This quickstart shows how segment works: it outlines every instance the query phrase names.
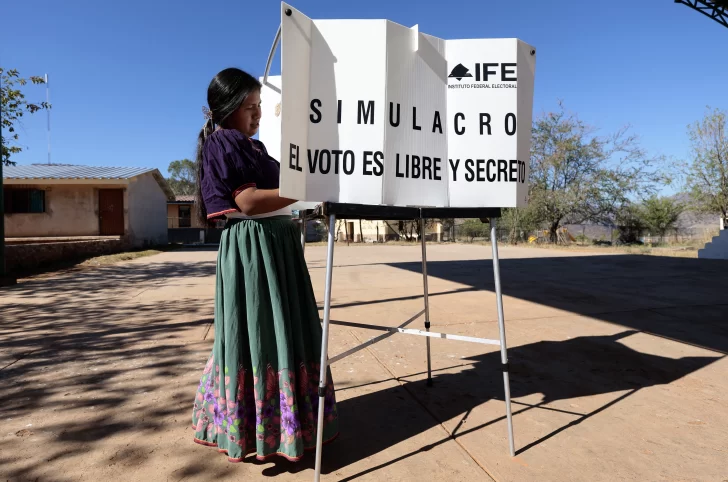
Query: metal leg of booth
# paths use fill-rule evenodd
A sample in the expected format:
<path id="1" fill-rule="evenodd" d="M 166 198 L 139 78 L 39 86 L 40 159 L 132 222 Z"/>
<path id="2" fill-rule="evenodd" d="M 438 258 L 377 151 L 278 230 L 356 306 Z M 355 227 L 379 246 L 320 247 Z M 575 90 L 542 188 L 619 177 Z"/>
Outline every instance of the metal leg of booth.
<path id="1" fill-rule="evenodd" d="M 306 215 L 305 211 L 301 211 L 300 217 L 301 227 L 301 245 L 304 252 L 305 252 L 306 238 L 306 231 L 307 227 L 306 224 Z"/>
<path id="2" fill-rule="evenodd" d="M 318 390 L 319 402 L 318 409 L 317 432 L 316 456 L 315 467 L 315 482 L 320 482 L 322 454 L 324 412 L 325 400 L 324 401 L 327 379 L 328 355 L 328 344 L 330 320 L 330 313 L 333 266 L 334 243 L 336 216 L 332 214 L 329 215 L 328 238 L 327 258 L 325 288 L 324 313 L 321 353 L 320 372 L 320 378 Z"/>
<path id="3" fill-rule="evenodd" d="M 500 345 L 505 398 L 510 455 L 515 457 L 515 451 L 510 393 L 509 370 L 504 320 L 504 314 L 502 300 L 502 294 L 499 265 L 499 260 L 497 242 L 497 225 L 495 217 L 490 219 L 491 229 L 491 239 L 494 277 L 498 315 L 498 322 L 500 338 Z"/>
<path id="4" fill-rule="evenodd" d="M 428 288 L 427 261 L 426 249 L 425 224 L 425 218 L 420 217 L 420 234 L 422 250 L 422 272 L 423 276 L 424 298 L 425 322 L 425 328 L 428 333 L 430 329 L 429 305 Z M 427 365 L 427 386 L 432 386 L 433 383 L 431 373 L 431 354 L 430 337 L 426 337 Z"/>

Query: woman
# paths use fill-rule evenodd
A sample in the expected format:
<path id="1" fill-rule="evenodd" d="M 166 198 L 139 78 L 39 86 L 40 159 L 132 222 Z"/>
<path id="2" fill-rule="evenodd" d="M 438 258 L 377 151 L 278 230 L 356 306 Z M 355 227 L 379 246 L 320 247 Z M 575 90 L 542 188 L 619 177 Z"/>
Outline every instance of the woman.
<path id="1" fill-rule="evenodd" d="M 208 119 L 199 135 L 197 151 L 197 205 L 201 220 L 227 219 L 218 250 L 214 315 L 215 333 L 214 346 L 203 373 L 195 399 L 192 419 L 196 442 L 215 447 L 226 453 L 231 462 L 239 462 L 249 453 L 255 452 L 258 459 L 280 455 L 292 461 L 300 460 L 305 449 L 315 449 L 318 414 L 318 391 L 322 331 L 316 302 L 300 242 L 300 232 L 291 218 L 291 200 L 279 196 L 279 163 L 268 155 L 264 144 L 251 138 L 259 130 L 261 83 L 240 69 L 229 68 L 218 73 L 208 87 Z M 338 435 L 338 418 L 331 375 L 328 368 L 323 441 L 330 441 Z"/>

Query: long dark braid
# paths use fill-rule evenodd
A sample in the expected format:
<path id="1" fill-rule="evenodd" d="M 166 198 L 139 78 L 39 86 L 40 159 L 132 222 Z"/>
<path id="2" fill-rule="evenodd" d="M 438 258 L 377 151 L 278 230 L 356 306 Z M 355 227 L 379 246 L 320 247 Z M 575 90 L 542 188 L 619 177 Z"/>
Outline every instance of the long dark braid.
<path id="1" fill-rule="evenodd" d="M 197 210 L 198 219 L 203 226 L 208 226 L 207 213 L 201 191 L 201 181 L 203 166 L 203 155 L 204 145 L 207 139 L 215 130 L 216 126 L 224 127 L 228 117 L 239 108 L 250 93 L 261 89 L 261 83 L 254 77 L 242 70 L 235 68 L 228 68 L 218 73 L 209 84 L 207 92 L 207 98 L 209 109 L 206 114 L 207 119 L 198 136 L 196 158 L 196 178 L 195 203 Z"/>

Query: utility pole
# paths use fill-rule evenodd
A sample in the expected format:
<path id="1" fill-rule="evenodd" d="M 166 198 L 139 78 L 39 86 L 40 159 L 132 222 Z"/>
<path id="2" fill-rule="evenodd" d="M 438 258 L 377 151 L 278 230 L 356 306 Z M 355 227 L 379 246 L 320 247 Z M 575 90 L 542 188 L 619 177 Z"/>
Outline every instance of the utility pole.
<path id="1" fill-rule="evenodd" d="M 46 108 L 47 116 L 47 131 L 48 153 L 48 164 L 51 165 L 51 141 L 50 134 L 51 136 L 50 127 L 50 108 Z M 50 106 L 49 82 L 48 74 L 46 72 L 45 76 L 46 92 L 46 103 Z"/>

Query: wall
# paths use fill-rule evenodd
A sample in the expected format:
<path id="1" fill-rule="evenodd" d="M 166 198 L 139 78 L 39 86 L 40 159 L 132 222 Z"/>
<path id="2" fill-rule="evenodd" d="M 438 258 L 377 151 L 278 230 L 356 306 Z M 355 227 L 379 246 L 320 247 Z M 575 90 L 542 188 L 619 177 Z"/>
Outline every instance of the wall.
<path id="1" fill-rule="evenodd" d="M 166 195 L 151 173 L 146 173 L 129 181 L 127 202 L 128 218 L 129 222 L 128 237 L 131 244 L 137 247 L 148 245 L 168 244 L 167 221 L 168 212 Z"/>
<path id="2" fill-rule="evenodd" d="M 396 239 L 399 235 L 398 230 L 398 221 L 389 221 L 388 224 L 384 221 L 377 221 L 361 220 L 361 233 L 363 233 L 364 241 L 368 242 L 372 242 L 377 239 L 377 233 L 379 236 L 379 241 L 386 241 Z M 339 219 L 336 226 L 337 232 L 337 241 L 346 241 L 348 223 L 353 223 L 353 236 L 352 240 L 355 242 L 361 242 L 359 220 L 353 220 Z M 435 225 L 426 227 L 427 240 L 438 241 L 437 233 L 441 226 L 438 222 Z M 416 230 L 412 233 L 416 236 Z"/>
<path id="3" fill-rule="evenodd" d="M 168 224 L 168 228 L 174 229 L 179 228 L 179 206 L 182 204 L 168 204 L 167 209 Z M 186 204 L 191 206 L 191 228 L 202 228 L 201 224 L 197 218 L 197 209 L 196 205 L 192 204 Z"/>
<path id="4" fill-rule="evenodd" d="M 388 239 L 396 235 L 396 232 L 391 230 L 384 221 L 377 221 L 361 220 L 361 230 L 365 241 L 374 241 L 379 233 L 379 239 L 384 240 L 386 235 Z M 352 241 L 356 242 L 360 242 L 360 233 L 359 220 L 337 219 L 336 228 L 336 239 L 340 241 L 346 241 L 347 234 L 347 226 L 351 227 L 350 223 L 353 223 L 353 233 L 348 233 L 352 237 Z M 397 221 L 390 221 L 391 227 L 397 228 Z"/>
<path id="5" fill-rule="evenodd" d="M 99 236 L 98 203 L 97 187 L 92 185 L 46 185 L 38 184 L 30 186 L 5 186 L 6 190 L 15 187 L 29 187 L 42 189 L 46 190 L 46 213 L 40 214 L 8 214 L 4 216 L 6 237 L 82 236 Z M 104 185 L 103 188 L 124 188 L 124 185 Z"/>
<path id="6" fill-rule="evenodd" d="M 197 244 L 205 242 L 205 230 L 200 228 L 174 228 L 168 230 L 168 242 L 171 244 Z"/>
<path id="7" fill-rule="evenodd" d="M 728 260 L 728 230 L 722 229 L 718 231 L 718 235 L 713 237 L 711 241 L 706 244 L 704 248 L 698 251 L 698 258 L 705 259 L 719 259 Z M 720 226 L 724 228 L 724 225 Z"/>
<path id="8" fill-rule="evenodd" d="M 204 226 L 197 220 L 197 206 L 191 203 L 179 204 L 168 204 L 167 210 L 168 222 L 168 242 L 174 244 L 178 243 L 185 244 L 196 244 L 201 243 L 218 244 L 220 239 L 222 229 L 216 227 Z M 191 206 L 191 227 L 179 227 L 179 205 Z"/>
<path id="9" fill-rule="evenodd" d="M 175 204 L 167 204 L 167 213 L 168 225 L 167 223 L 168 228 L 173 229 L 179 228 L 179 205 Z"/>
<path id="10" fill-rule="evenodd" d="M 129 248 L 123 240 L 94 240 L 92 241 L 55 242 L 32 244 L 14 244 L 6 245 L 6 268 L 11 273 L 22 273 L 31 271 L 39 267 L 43 264 L 60 261 L 74 261 L 89 257 L 120 252 Z"/>

